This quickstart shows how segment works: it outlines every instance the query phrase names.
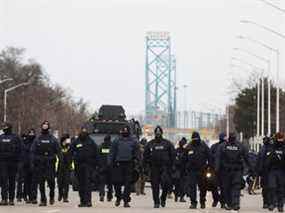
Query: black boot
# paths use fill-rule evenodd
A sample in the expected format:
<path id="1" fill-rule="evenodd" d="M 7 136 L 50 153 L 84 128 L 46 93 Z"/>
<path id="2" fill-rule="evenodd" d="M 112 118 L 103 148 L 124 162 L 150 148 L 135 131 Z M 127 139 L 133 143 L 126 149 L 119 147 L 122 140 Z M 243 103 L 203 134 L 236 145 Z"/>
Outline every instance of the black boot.
<path id="1" fill-rule="evenodd" d="M 77 206 L 81 208 L 82 207 L 86 207 L 86 204 L 85 203 L 81 203 Z"/>
<path id="2" fill-rule="evenodd" d="M 124 204 L 124 208 L 130 208 L 130 206 L 128 202 L 125 202 Z"/>
<path id="3" fill-rule="evenodd" d="M 232 209 L 232 207 L 228 205 L 225 205 L 225 210 L 231 211 Z"/>
<path id="4" fill-rule="evenodd" d="M 201 209 L 205 209 L 206 207 L 205 203 L 203 201 L 200 205 Z"/>
<path id="5" fill-rule="evenodd" d="M 122 200 L 117 198 L 115 204 L 116 207 L 120 206 L 121 201 Z"/>
<path id="6" fill-rule="evenodd" d="M 163 207 L 163 209 L 166 205 L 166 201 L 165 200 L 161 200 L 161 204 L 160 202 L 161 207 Z"/>
<path id="7" fill-rule="evenodd" d="M 9 200 L 9 204 L 8 202 L 9 206 L 14 206 L 15 205 L 13 200 Z"/>
<path id="8" fill-rule="evenodd" d="M 54 198 L 50 198 L 50 202 L 49 200 L 50 205 L 54 205 L 55 201 Z"/>
<path id="9" fill-rule="evenodd" d="M 3 200 L 0 202 L 0 206 L 7 206 L 8 205 L 8 201 L 7 200 Z"/>
<path id="10" fill-rule="evenodd" d="M 240 206 L 237 205 L 233 207 L 234 212 L 235 211 L 239 211 L 240 210 Z"/>
<path id="11" fill-rule="evenodd" d="M 214 207 L 217 207 L 218 203 L 218 201 L 213 201 L 212 206 L 212 207 L 216 208 Z"/>
<path id="12" fill-rule="evenodd" d="M 154 204 L 154 208 L 160 208 L 160 204 Z"/>
<path id="13" fill-rule="evenodd" d="M 38 205 L 41 207 L 43 207 L 47 206 L 47 202 L 45 201 L 40 201 L 42 202 Z"/>
<path id="14" fill-rule="evenodd" d="M 38 204 L 37 200 L 33 200 L 30 202 L 34 205 Z"/>
<path id="15" fill-rule="evenodd" d="M 112 201 L 113 197 L 112 193 L 108 194 L 107 195 L 107 201 L 110 202 Z"/>
<path id="16" fill-rule="evenodd" d="M 188 208 L 193 209 L 197 209 L 197 204 L 195 203 L 191 203 L 190 207 Z"/>
<path id="17" fill-rule="evenodd" d="M 275 208 L 275 206 L 271 204 L 272 205 L 269 205 L 268 209 L 269 211 L 273 211 Z"/>

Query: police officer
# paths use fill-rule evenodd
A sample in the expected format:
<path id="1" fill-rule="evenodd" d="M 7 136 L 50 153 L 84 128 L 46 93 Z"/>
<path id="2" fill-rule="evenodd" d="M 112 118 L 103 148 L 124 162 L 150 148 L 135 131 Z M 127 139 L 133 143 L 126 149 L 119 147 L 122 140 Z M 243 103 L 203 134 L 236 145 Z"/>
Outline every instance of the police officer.
<path id="1" fill-rule="evenodd" d="M 58 186 L 58 193 L 59 191 L 58 197 L 58 201 L 62 201 L 67 203 L 69 202 L 68 197 L 70 180 L 72 167 L 72 155 L 70 147 L 71 143 L 71 139 L 69 135 L 70 134 L 64 134 L 61 138 L 61 151 L 63 156 L 61 162 L 59 162 L 58 167 L 58 172 L 57 170 L 58 176 L 57 180 Z"/>
<path id="2" fill-rule="evenodd" d="M 217 188 L 215 189 L 213 194 L 217 194 L 218 200 L 219 202 L 220 200 L 221 208 L 225 208 L 225 204 L 224 191 L 222 182 L 223 178 L 221 174 L 218 173 L 216 174 L 217 178 L 217 187 L 219 187 L 220 191 L 220 193 Z M 218 147 L 226 142 L 226 136 L 223 132 L 219 134 L 219 142 L 212 145 L 210 149 L 211 155 L 213 159 L 213 165 L 215 165 L 215 162 L 217 157 L 217 153 Z M 214 195 L 213 198 L 214 201 L 212 205 L 214 207 L 218 206 L 217 205 L 217 199 L 214 198 Z"/>
<path id="3" fill-rule="evenodd" d="M 14 205 L 15 193 L 16 174 L 22 150 L 22 143 L 19 137 L 12 133 L 12 125 L 8 123 L 4 123 L 2 130 L 3 130 L 4 134 L 0 135 L 0 172 L 1 194 L 2 200 L 0 203 L 0 205 Z M 9 198 L 9 203 L 8 201 Z"/>
<path id="4" fill-rule="evenodd" d="M 34 129 L 30 129 L 27 133 L 26 135 L 26 139 L 23 142 L 24 151 L 23 152 L 24 159 L 23 161 L 24 181 L 24 198 L 26 201 L 26 203 L 32 203 L 36 204 L 37 203 L 36 198 L 37 197 L 33 198 L 32 189 L 33 180 L 35 175 L 34 175 L 32 170 L 31 167 L 31 151 L 30 153 L 31 148 L 36 136 L 35 130 Z"/>
<path id="5" fill-rule="evenodd" d="M 284 185 L 284 178 L 285 174 L 284 170 L 285 166 L 285 157 L 284 136 L 282 133 L 277 133 L 275 138 L 274 145 L 270 146 L 266 146 L 262 151 L 261 155 L 262 167 L 260 168 L 264 168 L 267 173 L 268 201 L 268 209 L 272 212 L 275 208 L 277 203 L 278 212 L 283 212 L 283 207 Z"/>
<path id="6" fill-rule="evenodd" d="M 200 193 L 200 205 L 203 210 L 205 208 L 206 194 L 207 190 L 205 185 L 203 183 L 203 176 L 204 172 L 207 167 L 211 162 L 211 156 L 209 147 L 202 141 L 198 132 L 192 132 L 192 139 L 191 143 L 189 143 L 185 149 L 184 161 L 186 172 L 188 188 L 191 202 L 191 209 L 197 209 L 197 186 L 199 187 Z"/>
<path id="7" fill-rule="evenodd" d="M 21 158 L 20 163 L 19 161 L 18 168 L 16 178 L 17 187 L 16 188 L 16 194 L 17 202 L 22 202 L 22 200 L 23 198 L 26 202 L 26 197 L 24 193 L 24 155 L 23 150 L 22 148 Z M 22 144 L 23 145 L 25 140 L 27 139 L 27 135 L 26 134 L 22 134 L 21 138 Z"/>
<path id="8" fill-rule="evenodd" d="M 252 174 L 251 171 L 248 171 L 247 174 L 248 174 L 246 180 L 246 181 L 248 185 L 248 192 L 249 194 L 253 194 L 255 193 L 254 191 L 256 186 L 255 182 L 256 183 L 258 177 L 253 176 L 256 174 Z M 254 150 L 250 150 L 249 152 L 249 156 L 248 158 L 250 163 L 253 168 L 257 168 L 258 155 Z"/>
<path id="9" fill-rule="evenodd" d="M 127 125 L 122 128 L 120 137 L 113 141 L 111 148 L 111 151 L 109 159 L 109 165 L 112 166 L 112 176 L 115 178 L 112 180 L 114 184 L 115 192 L 116 199 L 115 206 L 119 206 L 122 199 L 124 202 L 124 208 L 130 208 L 129 201 L 130 203 L 131 184 L 132 180 L 133 170 L 135 166 L 138 162 L 139 154 L 139 150 L 138 143 L 135 137 L 132 137 L 130 130 L 130 127 Z M 124 187 L 124 191 L 122 195 L 122 187 Z"/>
<path id="10" fill-rule="evenodd" d="M 268 209 L 269 205 L 269 198 L 268 179 L 268 173 L 267 169 L 264 164 L 265 159 L 262 159 L 267 156 L 263 154 L 266 153 L 266 150 L 272 150 L 273 143 L 273 138 L 265 136 L 263 139 L 263 146 L 258 154 L 257 169 L 256 169 L 261 178 L 262 195 L 263 199 L 263 207 L 264 209 Z"/>
<path id="11" fill-rule="evenodd" d="M 174 171 L 173 179 L 174 183 L 174 187 L 175 187 L 174 191 L 175 197 L 175 202 L 179 201 L 178 200 L 178 198 L 180 198 L 180 202 L 186 202 L 184 198 L 185 194 L 184 186 L 185 182 L 185 170 L 183 161 L 183 157 L 185 152 L 185 147 L 183 147 L 187 144 L 187 140 L 184 136 L 178 143 L 178 146 L 175 151 Z"/>
<path id="12" fill-rule="evenodd" d="M 166 206 L 166 200 L 168 191 L 172 188 L 172 181 L 171 172 L 173 168 L 173 164 L 175 157 L 175 150 L 173 144 L 169 141 L 163 138 L 163 131 L 161 127 L 157 126 L 154 132 L 156 137 L 148 143 L 145 148 L 144 157 L 144 165 L 149 166 L 151 175 L 151 182 L 152 192 L 154 204 L 154 208 L 164 207 Z M 162 189 L 162 193 L 159 199 L 160 186 Z"/>
<path id="13" fill-rule="evenodd" d="M 111 141 L 111 137 L 109 134 L 105 136 L 104 141 L 99 147 L 99 173 L 100 178 L 99 193 L 100 201 L 103 202 L 104 202 L 105 192 L 105 187 L 107 187 L 107 200 L 108 202 L 112 201 L 113 197 L 113 187 L 111 177 L 111 169 L 108 164 L 108 159 L 110 152 L 112 143 Z"/>
<path id="14" fill-rule="evenodd" d="M 40 190 L 41 198 L 40 206 L 47 206 L 47 199 L 45 190 L 46 188 L 45 184 L 47 181 L 50 192 L 49 195 L 49 201 L 50 205 L 53 205 L 55 201 L 54 197 L 55 195 L 55 184 L 56 168 L 55 170 L 56 156 L 61 162 L 62 156 L 59 143 L 54 136 L 50 134 L 50 125 L 48 121 L 44 121 L 41 126 L 41 133 L 35 140 L 31 147 L 31 154 L 32 168 L 36 175 L 37 174 L 36 180 L 39 185 Z M 35 188 L 33 191 L 35 192 Z"/>
<path id="15" fill-rule="evenodd" d="M 238 211 L 240 208 L 240 192 L 242 187 L 243 169 L 243 162 L 245 162 L 249 167 L 252 172 L 253 169 L 249 162 L 248 157 L 248 150 L 239 142 L 238 142 L 234 133 L 231 133 L 227 142 L 222 144 L 218 148 L 216 162 L 216 171 L 222 175 L 223 179 L 222 185 L 223 184 L 225 199 L 226 206 L 225 207 L 226 210 L 232 210 Z"/>
<path id="16" fill-rule="evenodd" d="M 143 164 L 143 155 L 145 147 L 147 143 L 147 139 L 146 138 L 142 138 L 139 144 L 140 152 L 140 161 L 138 170 L 139 172 L 139 178 L 137 182 L 136 183 L 136 194 L 139 195 L 146 195 L 145 192 L 145 187 L 146 177 L 147 179 L 145 172 L 147 172 L 148 171 L 144 171 Z"/>
<path id="17" fill-rule="evenodd" d="M 80 203 L 77 207 L 92 207 L 92 193 L 91 180 L 92 174 L 98 165 L 98 147 L 94 141 L 93 141 L 89 135 L 87 127 L 83 126 L 80 133 L 79 132 L 79 137 L 74 140 L 71 145 L 71 149 L 74 162 L 75 166 L 75 174 L 78 180 Z"/>

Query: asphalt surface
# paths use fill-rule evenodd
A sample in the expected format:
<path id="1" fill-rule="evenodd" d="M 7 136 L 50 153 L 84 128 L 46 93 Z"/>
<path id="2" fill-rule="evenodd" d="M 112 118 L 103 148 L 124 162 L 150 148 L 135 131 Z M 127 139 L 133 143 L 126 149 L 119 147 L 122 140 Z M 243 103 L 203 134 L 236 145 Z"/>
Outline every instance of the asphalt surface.
<path id="1" fill-rule="evenodd" d="M 57 202 L 52 206 L 42 207 L 38 207 L 38 205 L 27 204 L 23 203 L 18 203 L 13 207 L 0 207 L 0 213 L 76 213 L 81 212 L 92 213 L 96 212 L 101 213 L 141 213 L 145 212 L 152 213 L 152 212 L 156 213 L 160 212 L 169 213 L 182 213 L 191 212 L 204 213 L 229 212 L 218 208 L 212 208 L 211 205 L 212 201 L 210 192 L 207 196 L 207 208 L 203 210 L 202 209 L 192 210 L 189 209 L 190 202 L 184 203 L 175 203 L 172 199 L 168 199 L 166 208 L 153 209 L 153 205 L 150 188 L 146 190 L 147 196 L 139 196 L 132 194 L 131 208 L 127 209 L 120 207 L 115 207 L 113 202 L 99 202 L 98 193 L 94 192 L 93 195 L 93 208 L 79 208 L 77 207 L 79 200 L 77 192 L 70 191 L 70 203 L 65 203 Z M 262 200 L 260 195 L 249 195 L 245 193 L 241 200 L 241 208 L 240 212 L 248 213 L 263 212 L 268 212 L 261 208 Z"/>

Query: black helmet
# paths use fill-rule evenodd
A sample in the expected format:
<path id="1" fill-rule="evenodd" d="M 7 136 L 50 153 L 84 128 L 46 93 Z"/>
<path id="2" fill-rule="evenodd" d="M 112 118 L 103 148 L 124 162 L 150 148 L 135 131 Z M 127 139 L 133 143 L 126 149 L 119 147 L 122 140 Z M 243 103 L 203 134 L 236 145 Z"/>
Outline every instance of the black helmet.
<path id="1" fill-rule="evenodd" d="M 154 131 L 155 137 L 162 137 L 163 133 L 163 129 L 161 128 L 162 127 L 158 125 L 155 129 Z"/>
<path id="2" fill-rule="evenodd" d="M 230 132 L 228 141 L 231 142 L 235 142 L 236 140 L 236 134 L 235 133 L 231 133 Z"/>
<path id="3" fill-rule="evenodd" d="M 8 134 L 12 133 L 12 124 L 8 123 L 9 122 L 4 122 L 2 126 L 2 131 L 3 129 L 4 134 Z"/>

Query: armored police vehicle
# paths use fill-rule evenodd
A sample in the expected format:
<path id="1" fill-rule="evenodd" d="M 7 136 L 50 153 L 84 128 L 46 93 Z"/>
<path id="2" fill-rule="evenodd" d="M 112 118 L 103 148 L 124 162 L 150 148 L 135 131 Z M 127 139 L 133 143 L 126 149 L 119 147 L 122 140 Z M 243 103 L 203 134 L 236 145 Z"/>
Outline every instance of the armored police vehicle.
<path id="1" fill-rule="evenodd" d="M 104 142 L 104 139 L 107 134 L 111 136 L 112 141 L 119 136 L 121 129 L 127 125 L 130 127 L 131 133 L 133 137 L 139 138 L 142 132 L 139 122 L 133 119 L 127 121 L 125 111 L 123 107 L 119 105 L 102 105 L 99 110 L 97 114 L 96 114 L 90 119 L 88 123 L 90 134 L 89 136 L 93 139 L 95 143 L 99 146 Z M 93 177 L 93 190 L 97 190 L 98 183 L 96 183 L 96 180 L 99 180 L 98 173 L 94 172 Z M 75 176 L 72 179 L 73 190 L 77 191 L 78 187 L 77 186 L 77 180 Z"/>

